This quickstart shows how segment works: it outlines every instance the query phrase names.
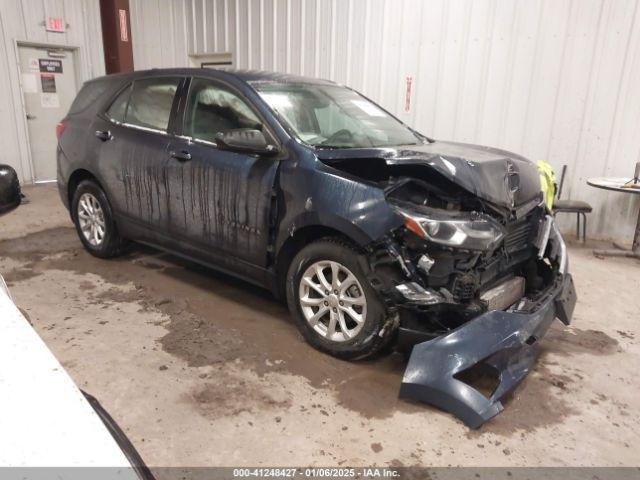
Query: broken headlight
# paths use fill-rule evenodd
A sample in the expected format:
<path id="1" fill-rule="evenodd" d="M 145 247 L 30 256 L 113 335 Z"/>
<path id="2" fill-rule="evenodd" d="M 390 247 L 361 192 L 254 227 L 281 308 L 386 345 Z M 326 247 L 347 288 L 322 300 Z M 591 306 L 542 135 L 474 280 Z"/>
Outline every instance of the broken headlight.
<path id="1" fill-rule="evenodd" d="M 452 217 L 437 213 L 426 214 L 413 212 L 402 209 L 397 209 L 404 218 L 406 228 L 417 235 L 432 242 L 447 246 L 473 250 L 488 250 L 499 242 L 504 236 L 503 227 L 488 216 L 473 215 Z"/>

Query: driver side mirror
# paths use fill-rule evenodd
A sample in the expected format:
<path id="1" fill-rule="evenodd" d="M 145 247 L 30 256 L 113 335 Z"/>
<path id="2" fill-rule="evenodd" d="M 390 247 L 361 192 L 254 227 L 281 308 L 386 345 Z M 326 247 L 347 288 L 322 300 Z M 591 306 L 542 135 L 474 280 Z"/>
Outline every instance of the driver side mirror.
<path id="1" fill-rule="evenodd" d="M 274 145 L 268 144 L 264 135 L 260 130 L 250 129 L 233 129 L 220 132 L 216 135 L 215 139 L 217 146 L 221 149 L 238 152 L 250 153 L 262 155 L 274 155 L 279 151 Z"/>

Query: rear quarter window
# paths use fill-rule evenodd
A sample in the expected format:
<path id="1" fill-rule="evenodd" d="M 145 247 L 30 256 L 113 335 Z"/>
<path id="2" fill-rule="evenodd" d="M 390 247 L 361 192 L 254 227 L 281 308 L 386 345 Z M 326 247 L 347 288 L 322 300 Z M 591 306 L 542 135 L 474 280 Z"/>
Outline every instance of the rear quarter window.
<path id="1" fill-rule="evenodd" d="M 77 95 L 72 104 L 69 111 L 69 114 L 76 114 L 83 111 L 96 102 L 101 95 L 105 92 L 108 86 L 107 82 L 101 81 L 93 81 L 85 83 Z"/>
<path id="2" fill-rule="evenodd" d="M 125 121 L 126 112 L 132 87 L 130 83 L 126 88 L 121 91 L 106 112 L 107 116 L 113 120 L 122 123 Z"/>

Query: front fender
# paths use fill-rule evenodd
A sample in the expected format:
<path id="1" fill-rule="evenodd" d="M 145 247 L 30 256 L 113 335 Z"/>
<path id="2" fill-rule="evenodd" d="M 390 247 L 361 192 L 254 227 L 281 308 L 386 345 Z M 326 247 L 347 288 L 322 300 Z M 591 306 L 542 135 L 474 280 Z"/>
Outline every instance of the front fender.
<path id="1" fill-rule="evenodd" d="M 286 237 L 294 236 L 297 231 L 311 227 L 319 227 L 337 231 L 347 237 L 360 246 L 366 245 L 372 241 L 371 237 L 356 224 L 344 218 L 328 213 L 321 215 L 316 212 L 303 212 L 292 220 L 287 231 L 283 233 L 284 238 L 280 239 L 279 246 L 286 241 Z"/>
<path id="2" fill-rule="evenodd" d="M 299 152 L 300 157 L 293 161 L 283 162 L 279 182 L 284 201 L 285 210 L 279 224 L 276 246 L 278 250 L 287 238 L 297 230 L 306 226 L 322 226 L 337 230 L 349 237 L 358 244 L 363 246 L 380 239 L 389 232 L 401 226 L 404 221 L 387 202 L 384 191 L 377 186 L 349 177 L 317 160 L 311 152 Z"/>

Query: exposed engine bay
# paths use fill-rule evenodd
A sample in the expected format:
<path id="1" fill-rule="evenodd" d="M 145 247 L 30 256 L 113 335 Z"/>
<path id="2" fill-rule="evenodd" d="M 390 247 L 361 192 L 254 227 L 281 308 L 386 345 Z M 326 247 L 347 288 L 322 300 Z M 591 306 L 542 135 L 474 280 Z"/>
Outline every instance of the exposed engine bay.
<path id="1" fill-rule="evenodd" d="M 402 212 L 411 212 L 406 218 L 405 226 L 388 239 L 396 260 L 404 265 L 404 274 L 412 281 L 395 287 L 405 300 L 397 303 L 402 306 L 402 327 L 404 332 L 411 332 L 409 346 L 413 341 L 422 340 L 448 332 L 487 310 L 503 310 L 525 297 L 534 302 L 552 282 L 558 270 L 551 263 L 539 257 L 536 236 L 546 220 L 546 211 L 539 201 L 532 202 L 518 214 L 499 210 L 463 192 L 454 198 L 415 179 L 391 185 L 388 194 L 389 201 L 400 208 Z M 477 224 L 480 230 L 477 241 L 459 247 L 430 241 L 415 220 L 416 214 L 425 214 L 427 218 L 461 218 Z M 485 242 L 480 241 L 484 232 Z"/>
<path id="2" fill-rule="evenodd" d="M 387 200 L 405 219 L 404 226 L 388 235 L 381 241 L 371 247 L 371 263 L 376 274 L 371 281 L 392 308 L 398 308 L 401 331 L 399 346 L 406 349 L 419 342 L 445 334 L 487 310 L 504 310 L 524 298 L 521 309 L 534 302 L 549 288 L 558 272 L 558 266 L 538 254 L 541 246 L 537 237 L 547 220 L 547 213 L 540 194 L 518 208 L 510 209 L 493 204 L 474 195 L 435 172 L 429 173 L 427 181 L 424 166 L 388 166 L 378 159 L 370 159 L 364 174 L 357 161 L 332 162 L 332 166 L 350 174 L 355 174 L 384 188 Z"/>

